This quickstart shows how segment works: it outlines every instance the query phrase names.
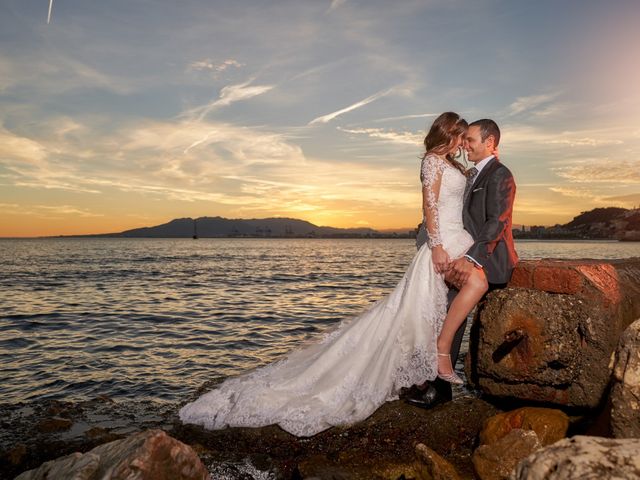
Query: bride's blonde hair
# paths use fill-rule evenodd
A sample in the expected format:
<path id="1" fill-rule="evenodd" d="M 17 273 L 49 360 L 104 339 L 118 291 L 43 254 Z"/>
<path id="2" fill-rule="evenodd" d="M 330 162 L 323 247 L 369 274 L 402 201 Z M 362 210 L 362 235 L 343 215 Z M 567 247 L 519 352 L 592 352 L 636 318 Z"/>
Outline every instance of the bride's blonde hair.
<path id="1" fill-rule="evenodd" d="M 464 174 L 466 168 L 459 162 L 449 152 L 460 135 L 466 133 L 469 124 L 455 112 L 444 112 L 436 118 L 431 126 L 429 131 L 424 140 L 425 152 L 422 157 L 423 159 L 430 153 L 445 157 L 451 164 L 457 168 Z"/>

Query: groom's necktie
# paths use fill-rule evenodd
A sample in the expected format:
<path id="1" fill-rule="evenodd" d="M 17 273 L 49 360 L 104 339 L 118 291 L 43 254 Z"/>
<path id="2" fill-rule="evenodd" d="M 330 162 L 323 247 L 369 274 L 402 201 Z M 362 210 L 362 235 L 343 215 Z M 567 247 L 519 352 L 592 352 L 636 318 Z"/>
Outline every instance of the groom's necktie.
<path id="1" fill-rule="evenodd" d="M 465 189 L 464 194 L 464 201 L 466 201 L 471 191 L 471 189 L 476 178 L 478 174 L 478 169 L 474 166 L 469 169 L 467 173 L 467 177 Z"/>

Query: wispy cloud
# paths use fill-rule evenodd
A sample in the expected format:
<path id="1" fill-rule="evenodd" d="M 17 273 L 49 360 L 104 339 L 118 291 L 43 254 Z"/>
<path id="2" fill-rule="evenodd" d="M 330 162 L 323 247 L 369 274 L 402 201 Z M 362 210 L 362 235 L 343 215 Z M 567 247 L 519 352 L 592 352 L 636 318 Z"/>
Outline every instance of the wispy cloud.
<path id="1" fill-rule="evenodd" d="M 387 117 L 379 119 L 372 120 L 372 122 L 377 123 L 409 119 L 423 118 L 434 117 L 439 115 L 439 113 L 425 113 L 421 114 L 416 114 L 397 116 L 391 117 Z"/>
<path id="2" fill-rule="evenodd" d="M 35 166 L 41 165 L 47 154 L 47 150 L 45 146 L 39 142 L 13 133 L 0 125 L 0 158 L 5 162 L 11 160 Z"/>
<path id="3" fill-rule="evenodd" d="M 509 106 L 509 114 L 514 115 L 528 111 L 540 106 L 547 104 L 560 96 L 563 93 L 559 91 L 550 93 L 535 95 L 519 97 Z"/>
<path id="4" fill-rule="evenodd" d="M 393 143 L 419 146 L 423 139 L 423 135 L 418 133 L 410 132 L 398 132 L 391 130 L 386 130 L 378 128 L 349 129 L 338 127 L 338 130 L 352 134 L 361 135 L 365 135 L 369 137 L 374 138 Z"/>
<path id="5" fill-rule="evenodd" d="M 594 194 L 593 190 L 586 188 L 580 188 L 561 186 L 553 186 L 548 189 L 553 192 L 558 193 L 564 196 L 576 198 L 587 198 L 593 200 L 599 199 L 598 195 Z"/>
<path id="6" fill-rule="evenodd" d="M 65 204 L 61 205 L 24 205 L 0 203 L 0 208 L 3 208 L 3 213 L 12 215 L 31 216 L 50 219 L 55 218 L 60 218 L 58 215 L 88 218 L 91 217 L 104 217 L 104 214 L 92 212 L 88 209 Z"/>
<path id="7" fill-rule="evenodd" d="M 194 70 L 200 71 L 205 70 L 212 71 L 218 73 L 222 72 L 226 70 L 231 67 L 240 68 L 246 64 L 243 64 L 234 59 L 228 59 L 218 63 L 214 62 L 211 58 L 201 60 L 195 61 L 189 64 L 189 69 Z"/>
<path id="8" fill-rule="evenodd" d="M 555 167 L 551 170 L 561 177 L 576 183 L 603 183 L 626 184 L 640 184 L 640 162 L 634 162 L 626 160 L 596 159 L 589 159 L 575 162 L 571 165 L 560 167 Z"/>
<path id="9" fill-rule="evenodd" d="M 213 106 L 223 106 L 230 105 L 231 103 L 250 98 L 260 95 L 274 88 L 274 85 L 256 85 L 252 86 L 250 85 L 253 80 L 248 80 L 250 81 L 237 85 L 231 85 L 224 87 L 221 91 L 219 100 L 214 102 Z"/>
<path id="10" fill-rule="evenodd" d="M 583 137 L 567 136 L 567 138 L 560 138 L 548 140 L 550 144 L 556 144 L 567 145 L 571 147 L 578 147 L 582 146 L 595 147 L 602 146 L 619 145 L 625 142 L 621 140 L 612 138 L 609 139 L 605 138 L 600 139 L 592 137 Z"/>
<path id="11" fill-rule="evenodd" d="M 554 192 L 573 199 L 582 199 L 582 201 L 588 201 L 589 205 L 603 207 L 610 206 L 614 206 L 626 208 L 637 208 L 640 204 L 640 193 L 625 195 L 618 195 L 612 196 L 605 192 L 593 189 L 591 186 L 578 186 L 572 185 L 570 186 L 556 186 L 549 189 Z"/>
<path id="12" fill-rule="evenodd" d="M 210 103 L 190 110 L 179 116 L 190 118 L 193 120 L 200 121 L 207 116 L 210 112 L 218 107 L 227 106 L 233 103 L 255 97 L 263 94 L 273 89 L 276 85 L 250 85 L 255 79 L 251 79 L 246 82 L 239 84 L 225 86 L 221 90 L 218 99 Z"/>
<path id="13" fill-rule="evenodd" d="M 329 11 L 332 11 L 336 9 L 342 5 L 347 1 L 345 0 L 332 0 L 329 9 Z"/>
<path id="14" fill-rule="evenodd" d="M 376 93 L 364 99 L 349 106 L 339 110 L 316 118 L 310 121 L 308 125 L 312 125 L 320 123 L 327 123 L 337 117 L 343 114 L 354 110 L 362 107 L 387 95 L 388 95 L 394 91 L 394 88 L 390 88 Z"/>
<path id="15" fill-rule="evenodd" d="M 603 200 L 608 203 L 606 204 L 622 205 L 628 208 L 636 208 L 640 207 L 640 193 L 633 194 L 617 196 L 604 197 Z"/>

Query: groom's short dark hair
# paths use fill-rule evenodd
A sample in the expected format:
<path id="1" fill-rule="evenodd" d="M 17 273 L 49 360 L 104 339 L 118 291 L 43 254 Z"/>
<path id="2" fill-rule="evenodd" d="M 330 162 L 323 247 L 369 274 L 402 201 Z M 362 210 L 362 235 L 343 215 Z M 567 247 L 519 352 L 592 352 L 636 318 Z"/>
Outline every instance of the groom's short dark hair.
<path id="1" fill-rule="evenodd" d="M 484 143 L 488 136 L 492 135 L 495 140 L 495 146 L 497 147 L 499 143 L 500 139 L 500 130 L 496 122 L 490 119 L 481 119 L 473 122 L 468 125 L 471 126 L 477 126 L 480 128 L 481 138 Z"/>

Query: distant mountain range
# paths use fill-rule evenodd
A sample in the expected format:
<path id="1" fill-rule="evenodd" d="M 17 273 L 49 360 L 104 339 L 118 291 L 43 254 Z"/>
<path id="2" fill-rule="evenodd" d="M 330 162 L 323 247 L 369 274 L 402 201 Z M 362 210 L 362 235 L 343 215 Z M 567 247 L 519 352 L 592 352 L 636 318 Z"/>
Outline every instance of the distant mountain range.
<path id="1" fill-rule="evenodd" d="M 122 237 L 132 238 L 137 237 L 149 237 L 180 238 L 196 236 L 201 237 L 350 237 L 395 237 L 399 235 L 392 233 L 385 233 L 369 228 L 339 228 L 324 226 L 318 226 L 307 221 L 291 218 L 237 219 L 230 219 L 217 216 L 217 217 L 184 218 L 176 219 L 161 225 L 128 230 L 120 233 L 100 235 L 95 236 Z M 408 231 L 405 236 L 410 236 Z"/>
<path id="2" fill-rule="evenodd" d="M 521 230 L 514 230 L 514 238 L 559 239 L 612 239 L 626 241 L 640 241 L 640 208 L 632 209 L 613 207 L 604 207 L 582 212 L 567 224 L 550 227 L 534 226 Z"/>
<path id="3" fill-rule="evenodd" d="M 337 238 L 410 238 L 415 236 L 417 230 L 407 229 L 403 231 L 381 231 L 369 228 L 340 228 L 316 225 L 307 221 L 291 218 L 237 219 L 217 217 L 183 218 L 175 219 L 165 224 L 128 230 L 119 233 L 90 235 L 81 235 L 85 237 L 167 238 L 212 237 Z M 536 226 L 517 228 L 513 230 L 515 238 L 552 239 L 612 239 L 636 241 L 640 240 L 640 209 L 628 209 L 613 207 L 597 208 L 587 212 L 583 212 L 566 225 L 556 225 L 552 227 Z"/>

